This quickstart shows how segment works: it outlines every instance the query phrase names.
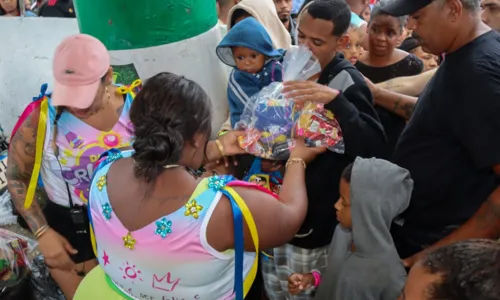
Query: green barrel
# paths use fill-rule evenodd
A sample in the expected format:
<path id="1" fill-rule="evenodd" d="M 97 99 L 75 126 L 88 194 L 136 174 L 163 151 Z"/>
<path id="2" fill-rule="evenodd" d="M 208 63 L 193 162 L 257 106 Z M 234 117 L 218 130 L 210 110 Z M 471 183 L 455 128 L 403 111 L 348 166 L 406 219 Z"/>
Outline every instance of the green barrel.
<path id="1" fill-rule="evenodd" d="M 212 0 L 92 0 L 75 0 L 75 6 L 81 33 L 92 35 L 102 41 L 110 51 L 137 49 L 170 44 L 197 36 L 213 28 L 217 23 L 216 1 Z"/>

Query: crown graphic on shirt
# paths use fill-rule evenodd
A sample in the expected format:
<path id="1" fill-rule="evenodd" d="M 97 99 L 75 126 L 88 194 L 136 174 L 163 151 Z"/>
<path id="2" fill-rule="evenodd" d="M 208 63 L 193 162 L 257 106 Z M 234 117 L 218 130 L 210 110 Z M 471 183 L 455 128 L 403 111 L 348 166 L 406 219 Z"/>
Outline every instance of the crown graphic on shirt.
<path id="1" fill-rule="evenodd" d="M 160 277 L 155 274 L 153 276 L 152 288 L 156 289 L 171 292 L 175 290 L 176 285 L 179 283 L 180 279 L 181 278 L 173 279 L 172 280 L 172 276 L 171 272 L 168 272 L 168 273 L 161 277 Z"/>

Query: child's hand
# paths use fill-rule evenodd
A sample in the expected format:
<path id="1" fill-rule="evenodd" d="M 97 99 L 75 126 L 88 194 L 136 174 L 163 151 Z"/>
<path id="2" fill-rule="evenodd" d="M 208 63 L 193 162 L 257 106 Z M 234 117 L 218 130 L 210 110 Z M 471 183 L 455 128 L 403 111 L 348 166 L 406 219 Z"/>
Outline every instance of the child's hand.
<path id="1" fill-rule="evenodd" d="M 294 295 L 298 294 L 303 291 L 309 289 L 314 283 L 314 278 L 312 274 L 310 273 L 303 273 L 305 274 L 298 273 L 294 273 L 288 277 L 288 286 L 290 294 Z"/>

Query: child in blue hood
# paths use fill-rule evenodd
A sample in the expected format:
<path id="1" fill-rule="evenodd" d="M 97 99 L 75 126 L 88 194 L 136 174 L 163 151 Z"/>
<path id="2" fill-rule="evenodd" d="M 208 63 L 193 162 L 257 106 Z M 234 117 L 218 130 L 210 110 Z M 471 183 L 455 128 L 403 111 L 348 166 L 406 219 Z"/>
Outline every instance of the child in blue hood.
<path id="1" fill-rule="evenodd" d="M 282 65 L 279 63 L 283 56 L 284 51 L 274 49 L 272 41 L 264 26 L 259 23 L 255 18 L 248 17 L 232 27 L 216 49 L 216 53 L 222 62 L 234 68 L 230 75 L 228 87 L 228 98 L 230 114 L 230 121 L 233 128 L 240 119 L 245 107 L 245 103 L 254 95 L 264 87 L 275 81 L 282 82 Z"/>

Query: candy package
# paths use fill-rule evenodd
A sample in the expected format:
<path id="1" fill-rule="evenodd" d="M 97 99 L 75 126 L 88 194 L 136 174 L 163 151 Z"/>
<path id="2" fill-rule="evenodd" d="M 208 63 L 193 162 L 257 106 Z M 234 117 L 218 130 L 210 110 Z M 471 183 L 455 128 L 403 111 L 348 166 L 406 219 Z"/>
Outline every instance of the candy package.
<path id="1" fill-rule="evenodd" d="M 236 124 L 236 129 L 244 129 L 246 134 L 239 137 L 240 146 L 249 153 L 262 158 L 277 160 L 284 160 L 288 158 L 289 154 L 289 150 L 293 147 L 292 132 L 294 131 L 295 123 L 299 116 L 293 101 L 286 99 L 282 93 L 283 85 L 281 82 L 273 82 L 251 98 L 245 105 L 244 111 L 238 124 Z M 283 60 L 284 81 L 299 80 L 306 80 L 313 76 L 321 71 L 319 64 L 310 51 L 304 47 L 299 47 L 288 50 Z"/>
<path id="2" fill-rule="evenodd" d="M 264 88 L 247 102 L 240 121 L 236 126 L 236 129 L 245 129 L 245 135 L 239 137 L 240 146 L 249 153 L 262 158 L 277 160 L 286 160 L 293 146 L 293 139 L 300 136 L 305 137 L 307 145 L 313 147 L 325 146 L 330 150 L 337 153 L 344 153 L 344 143 L 341 128 L 333 113 L 325 109 L 323 105 L 309 102 L 298 104 L 289 99 L 286 99 L 282 93 L 283 85 L 279 82 L 274 82 Z M 283 61 L 284 71 L 284 81 L 297 80 L 307 80 L 321 71 L 319 64 L 310 51 L 304 47 L 288 49 Z"/>
<path id="3" fill-rule="evenodd" d="M 326 147 L 330 150 L 337 153 L 343 154 L 345 150 L 342 132 L 338 122 L 331 111 L 324 109 L 323 104 L 308 102 L 299 107 L 297 104 L 295 107 L 298 112 L 299 110 L 299 116 L 295 124 L 293 137 L 305 137 L 306 144 L 311 147 Z"/>
<path id="4" fill-rule="evenodd" d="M 8 288 L 14 287 L 28 276 L 30 272 L 30 261 L 28 258 L 28 253 L 36 244 L 35 242 L 12 232 L 0 228 L 0 290 Z"/>

